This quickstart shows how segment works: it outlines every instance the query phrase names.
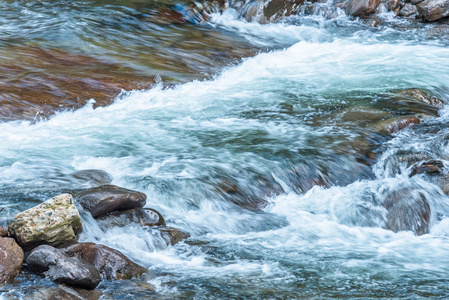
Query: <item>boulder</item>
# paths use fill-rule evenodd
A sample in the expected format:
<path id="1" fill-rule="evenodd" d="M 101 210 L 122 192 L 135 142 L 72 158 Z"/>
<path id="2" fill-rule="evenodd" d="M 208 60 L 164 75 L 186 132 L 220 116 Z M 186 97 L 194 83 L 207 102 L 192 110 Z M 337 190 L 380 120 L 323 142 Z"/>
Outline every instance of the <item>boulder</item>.
<path id="1" fill-rule="evenodd" d="M 105 185 L 98 187 L 84 190 L 77 195 L 78 202 L 82 207 L 91 213 L 92 217 L 96 218 L 111 213 L 119 211 L 125 211 L 131 209 L 144 207 L 146 200 L 146 195 L 140 192 L 127 189 L 111 185 Z"/>
<path id="2" fill-rule="evenodd" d="M 300 7 L 304 4 L 304 0 L 270 0 L 272 1 L 267 1 L 263 9 L 263 14 L 268 20 L 273 21 L 280 19 L 282 17 L 293 15 L 298 13 Z"/>
<path id="3" fill-rule="evenodd" d="M 19 274 L 22 264 L 24 260 L 24 253 L 22 249 L 16 242 L 14 239 L 5 237 L 0 237 L 0 283 L 12 283 L 15 277 Z"/>
<path id="4" fill-rule="evenodd" d="M 422 235 L 428 233 L 431 213 L 430 206 L 427 200 L 423 194 L 413 190 L 404 188 L 393 191 L 391 191 L 385 195 L 385 199 L 382 205 L 386 208 L 387 212 L 386 228 L 395 232 L 402 231 L 412 231 L 417 235 Z"/>
<path id="5" fill-rule="evenodd" d="M 73 242 L 76 238 L 78 233 L 82 232 L 82 225 L 79 213 L 74 203 L 72 196 L 68 194 L 63 194 L 48 200 L 37 206 L 20 213 L 15 216 L 14 220 L 9 226 L 9 231 L 21 247 L 31 248 L 41 244 L 47 244 L 57 246 Z"/>
<path id="6" fill-rule="evenodd" d="M 79 258 L 93 265 L 100 273 L 102 278 L 109 279 L 130 279 L 134 277 L 139 277 L 148 271 L 147 269 L 133 262 L 120 252 L 118 251 L 103 245 L 91 243 L 79 243 L 63 249 L 64 253 L 70 256 Z"/>
<path id="7" fill-rule="evenodd" d="M 417 14 L 417 10 L 416 5 L 414 5 L 410 3 L 406 3 L 400 10 L 399 9 L 398 16 L 409 17 L 414 15 Z"/>
<path id="8" fill-rule="evenodd" d="M 101 217 L 99 218 L 103 221 L 107 222 L 116 226 L 125 226 L 131 223 L 138 223 L 144 226 L 161 226 L 165 225 L 165 221 L 162 215 L 157 211 L 153 209 L 149 208 L 137 208 L 139 209 L 134 209 L 115 213 Z"/>
<path id="9" fill-rule="evenodd" d="M 399 0 L 387 0 L 386 5 L 388 11 L 392 11 L 396 10 L 399 6 L 400 2 Z"/>
<path id="10" fill-rule="evenodd" d="M 41 289 L 30 295 L 26 298 L 33 300 L 40 300 L 44 299 L 49 300 L 98 300 L 104 294 L 98 290 L 88 290 L 77 288 L 65 286 L 58 286 L 56 287 Z"/>
<path id="11" fill-rule="evenodd" d="M 417 9 L 420 17 L 424 20 L 427 21 L 435 21 L 445 17 L 449 16 L 449 0 L 425 0 L 417 5 Z"/>
<path id="12" fill-rule="evenodd" d="M 90 290 L 96 288 L 100 282 L 101 279 L 99 271 L 92 265 L 85 262 L 75 257 L 70 257 L 61 250 L 48 245 L 41 245 L 33 250 L 26 261 L 31 270 L 38 273 L 44 273 L 45 276 L 58 283 L 63 283 L 68 285 Z"/>
<path id="13" fill-rule="evenodd" d="M 158 228 L 157 228 L 160 232 L 162 237 L 168 245 L 174 245 L 181 241 L 190 237 L 190 234 L 187 233 L 175 228 L 166 226 L 162 226 Z"/>
<path id="14" fill-rule="evenodd" d="M 350 0 L 349 4 L 347 9 L 349 14 L 356 17 L 361 16 L 366 16 L 374 12 L 380 3 L 380 0 Z"/>
<path id="15" fill-rule="evenodd" d="M 0 237 L 9 237 L 10 235 L 8 229 L 3 227 L 0 227 Z"/>
<path id="16" fill-rule="evenodd" d="M 424 0 L 410 0 L 410 3 L 416 5 L 422 2 Z"/>

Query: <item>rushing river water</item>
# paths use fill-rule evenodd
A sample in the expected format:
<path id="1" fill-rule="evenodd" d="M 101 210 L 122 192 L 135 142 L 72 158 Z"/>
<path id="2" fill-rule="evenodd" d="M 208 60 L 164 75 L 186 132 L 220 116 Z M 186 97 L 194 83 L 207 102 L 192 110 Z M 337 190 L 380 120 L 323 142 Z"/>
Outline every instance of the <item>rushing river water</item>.
<path id="1" fill-rule="evenodd" d="M 151 276 L 125 281 L 103 281 L 99 287 L 106 298 L 258 298 L 409 297 L 448 297 L 449 288 L 449 199 L 437 185 L 424 175 L 409 177 L 411 167 L 397 157 L 404 154 L 418 154 L 449 163 L 449 109 L 394 100 L 394 90 L 413 88 L 425 89 L 444 101 L 449 100 L 449 58 L 448 39 L 434 34 L 436 25 L 392 18 L 393 14 L 385 13 L 386 23 L 375 29 L 335 9 L 329 14 L 324 3 L 315 15 L 291 17 L 282 22 L 269 24 L 248 23 L 230 9 L 202 24 L 159 24 L 153 18 L 161 6 L 172 4 L 152 1 L 2 1 L 0 5 L 0 39 L 3 64 L 15 65 L 34 73 L 27 79 L 2 75 L 4 79 L 34 89 L 35 94 L 48 92 L 43 73 L 58 77 L 63 71 L 44 64 L 33 70 L 34 63 L 26 60 L 35 48 L 88 57 L 112 65 L 105 76 L 142 76 L 157 84 L 123 92 L 109 106 L 96 107 L 94 98 L 77 110 L 63 110 L 46 119 L 16 120 L 0 123 L 0 205 L 5 208 L 0 217 L 4 225 L 17 213 L 64 191 L 90 185 L 70 175 L 79 170 L 94 169 L 106 171 L 113 176 L 113 184 L 141 191 L 148 195 L 147 206 L 159 210 L 169 225 L 191 233 L 187 241 L 167 248 L 156 231 L 136 225 L 103 229 L 94 220 L 83 214 L 84 231 L 80 240 L 104 244 L 122 252 L 151 271 Z M 394 232 L 385 228 L 387 211 L 382 205 L 386 194 L 406 188 L 426 196 L 431 213 L 429 233 L 419 236 L 410 231 Z M 4 298 L 27 298 L 37 290 L 56 285 L 25 270 L 12 285 L 1 287 Z M 422 123 L 387 137 L 375 130 L 380 122 L 391 117 L 418 115 Z M 69 65 L 64 74 L 70 78 L 72 70 L 77 66 Z M 99 72 L 93 67 L 83 78 Z M 43 85 L 31 85 L 37 77 Z"/>

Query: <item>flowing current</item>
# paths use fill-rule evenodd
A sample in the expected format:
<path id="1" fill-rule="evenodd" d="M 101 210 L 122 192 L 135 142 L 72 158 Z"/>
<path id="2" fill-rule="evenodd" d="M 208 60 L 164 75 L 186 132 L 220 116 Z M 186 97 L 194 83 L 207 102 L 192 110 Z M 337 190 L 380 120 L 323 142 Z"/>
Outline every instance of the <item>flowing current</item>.
<path id="1" fill-rule="evenodd" d="M 195 25 L 230 36 L 257 49 L 258 54 L 226 67 L 205 79 L 189 80 L 167 87 L 163 75 L 157 77 L 157 84 L 147 89 L 123 91 L 110 106 L 94 108 L 95 98 L 78 110 L 58 112 L 50 118 L 0 123 L 0 205 L 5 208 L 0 217 L 5 225 L 17 213 L 62 192 L 88 186 L 70 174 L 83 170 L 101 170 L 113 175 L 112 184 L 144 192 L 148 197 L 146 206 L 158 210 L 169 225 L 189 233 L 189 240 L 166 247 L 157 231 L 133 223 L 124 227 L 101 228 L 94 219 L 82 212 L 84 230 L 80 239 L 110 246 L 149 269 L 151 274 L 140 279 L 102 282 L 99 287 L 106 298 L 218 298 L 291 299 L 296 298 L 375 297 L 444 298 L 449 292 L 449 199 L 437 184 L 424 175 L 410 176 L 411 167 L 397 158 L 399 154 L 420 154 L 449 164 L 449 109 L 410 105 L 393 101 L 395 90 L 414 88 L 425 89 L 444 101 L 449 100 L 449 52 L 447 40 L 431 34 L 433 25 L 412 24 L 387 14 L 388 25 L 372 28 L 336 10 L 332 19 L 320 13 L 309 16 L 291 17 L 280 23 L 261 24 L 244 21 L 231 9 L 222 14 L 215 14 L 208 23 Z M 412 231 L 394 232 L 386 228 L 387 211 L 382 204 L 388 191 L 410 189 L 425 196 L 431 211 L 429 233 L 418 236 Z M 25 298 L 36 290 L 54 285 L 51 281 L 26 273 L 1 292 L 5 298 Z M 421 124 L 386 137 L 376 133 L 376 124 L 388 117 L 420 115 Z M 366 143 L 371 143 L 372 156 L 364 153 Z M 375 119 L 364 119 L 368 114 Z"/>

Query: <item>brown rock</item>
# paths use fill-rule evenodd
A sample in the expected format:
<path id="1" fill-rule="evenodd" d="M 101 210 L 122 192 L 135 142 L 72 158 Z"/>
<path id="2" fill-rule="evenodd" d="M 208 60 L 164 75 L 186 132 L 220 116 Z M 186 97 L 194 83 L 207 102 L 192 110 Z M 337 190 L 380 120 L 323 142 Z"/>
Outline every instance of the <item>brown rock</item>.
<path id="1" fill-rule="evenodd" d="M 9 237 L 10 235 L 8 229 L 3 227 L 0 227 L 0 237 Z"/>
<path id="2" fill-rule="evenodd" d="M 440 161 L 435 160 L 431 160 L 423 163 L 419 166 L 414 167 L 410 175 L 410 177 L 415 176 L 413 175 L 425 173 L 430 175 L 434 175 L 441 174 L 444 167 L 443 163 Z"/>
<path id="3" fill-rule="evenodd" d="M 83 191 L 77 195 L 78 201 L 83 208 L 90 212 L 93 217 L 96 218 L 111 213 L 119 211 L 123 211 L 136 208 L 140 208 L 144 206 L 146 202 L 146 195 L 140 192 L 118 187 L 113 185 L 106 185 L 89 189 Z"/>
<path id="4" fill-rule="evenodd" d="M 349 14 L 353 16 L 365 16 L 370 14 L 374 12 L 380 3 L 380 0 L 350 0 L 348 7 L 348 14 Z"/>
<path id="5" fill-rule="evenodd" d="M 383 132 L 389 134 L 395 133 L 400 131 L 410 126 L 414 126 L 418 124 L 420 124 L 420 120 L 416 117 L 410 116 L 409 117 L 405 117 L 391 118 L 381 122 L 376 125 L 376 128 L 381 132 Z"/>
<path id="6" fill-rule="evenodd" d="M 394 92 L 398 97 L 394 98 L 397 100 L 405 99 L 406 100 L 422 103 L 438 108 L 442 108 L 444 105 L 444 101 L 433 96 L 432 96 L 430 92 L 421 89 L 415 88 L 410 88 L 412 89 L 407 89 L 399 91 L 394 91 Z"/>
<path id="7" fill-rule="evenodd" d="M 102 278 L 109 279 L 129 279 L 140 276 L 148 271 L 146 268 L 138 265 L 130 260 L 124 255 L 118 251 L 103 245 L 91 243 L 78 243 L 62 250 L 69 256 L 74 256 L 83 260 L 93 265 L 100 273 Z"/>
<path id="8" fill-rule="evenodd" d="M 406 188 L 402 188 L 388 193 L 385 197 L 383 205 L 388 212 L 387 217 L 386 228 L 396 232 L 406 230 L 410 230 L 414 232 L 418 235 L 422 235 L 428 233 L 431 213 L 429 203 L 423 194 Z"/>
<path id="9" fill-rule="evenodd" d="M 167 245 L 174 245 L 181 241 L 190 237 L 190 234 L 187 233 L 175 228 L 171 227 L 164 226 L 162 227 L 157 228 L 160 232 L 163 239 L 166 241 Z"/>
<path id="10" fill-rule="evenodd" d="M 0 237 L 0 283 L 13 283 L 14 279 L 19 273 L 24 260 L 24 253 L 22 249 L 16 242 L 13 238 Z"/>
<path id="11" fill-rule="evenodd" d="M 271 0 L 266 3 L 263 10 L 264 15 L 268 20 L 273 21 L 280 19 L 278 18 L 289 16 L 298 13 L 300 7 L 304 4 L 304 0 Z"/>
<path id="12" fill-rule="evenodd" d="M 58 287 L 48 288 L 42 289 L 30 295 L 28 299 L 35 300 L 40 300 L 44 299 L 49 300 L 98 300 L 104 294 L 98 290 L 88 290 L 66 286 L 56 286 Z"/>
<path id="13" fill-rule="evenodd" d="M 435 21 L 445 17 L 449 16 L 449 0 L 425 0 L 417 5 L 417 8 L 419 15 L 423 20 L 428 21 Z"/>

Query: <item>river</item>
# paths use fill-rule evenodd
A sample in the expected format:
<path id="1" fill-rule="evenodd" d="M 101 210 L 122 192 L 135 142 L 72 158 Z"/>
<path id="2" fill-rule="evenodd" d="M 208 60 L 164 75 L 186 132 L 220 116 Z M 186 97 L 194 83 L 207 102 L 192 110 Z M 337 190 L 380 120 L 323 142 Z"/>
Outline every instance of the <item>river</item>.
<path id="1" fill-rule="evenodd" d="M 160 7 L 172 4 L 154 1 L 1 1 L 0 6 L 0 41 L 3 64 L 22 68 L 2 77 L 8 85 L 34 92 L 26 95 L 46 94 L 61 73 L 68 78 L 118 78 L 123 81 L 147 83 L 126 89 L 105 106 L 88 97 L 70 110 L 75 100 L 41 118 L 31 99 L 20 118 L 6 118 L 0 125 L 0 205 L 5 208 L 0 217 L 5 225 L 15 214 L 66 190 L 85 186 L 70 175 L 79 170 L 99 169 L 112 175 L 114 184 L 146 193 L 148 206 L 161 212 L 169 225 L 190 233 L 190 239 L 167 248 L 156 231 L 136 224 L 101 229 L 94 219 L 83 213 L 84 230 L 80 240 L 104 244 L 120 251 L 152 272 L 140 279 L 102 282 L 98 288 L 109 298 L 171 299 L 175 298 L 274 299 L 363 297 L 374 298 L 446 298 L 449 292 L 449 198 L 436 183 L 424 175 L 410 176 L 411 166 L 399 158 L 405 154 L 422 154 L 449 164 L 449 107 L 437 108 L 394 100 L 396 89 L 423 88 L 445 102 L 449 100 L 449 57 L 448 38 L 433 34 L 436 25 L 395 18 L 393 13 L 383 13 L 386 23 L 374 28 L 335 9 L 330 16 L 322 3 L 322 12 L 289 17 L 281 22 L 265 24 L 243 20 L 232 8 L 213 15 L 210 21 L 199 24 L 159 24 L 152 19 Z M 387 212 L 382 204 L 389 193 L 406 189 L 425 196 L 431 212 L 428 233 L 419 236 L 411 231 L 394 232 L 386 228 Z M 56 284 L 25 271 L 13 284 L 0 288 L 5 299 L 27 298 L 31 293 Z M 421 124 L 387 136 L 377 133 L 376 126 L 385 118 L 418 115 Z M 71 58 L 59 69 L 35 56 L 38 51 Z M 75 56 L 95 61 L 79 67 Z M 54 89 L 68 91 L 70 82 Z"/>

